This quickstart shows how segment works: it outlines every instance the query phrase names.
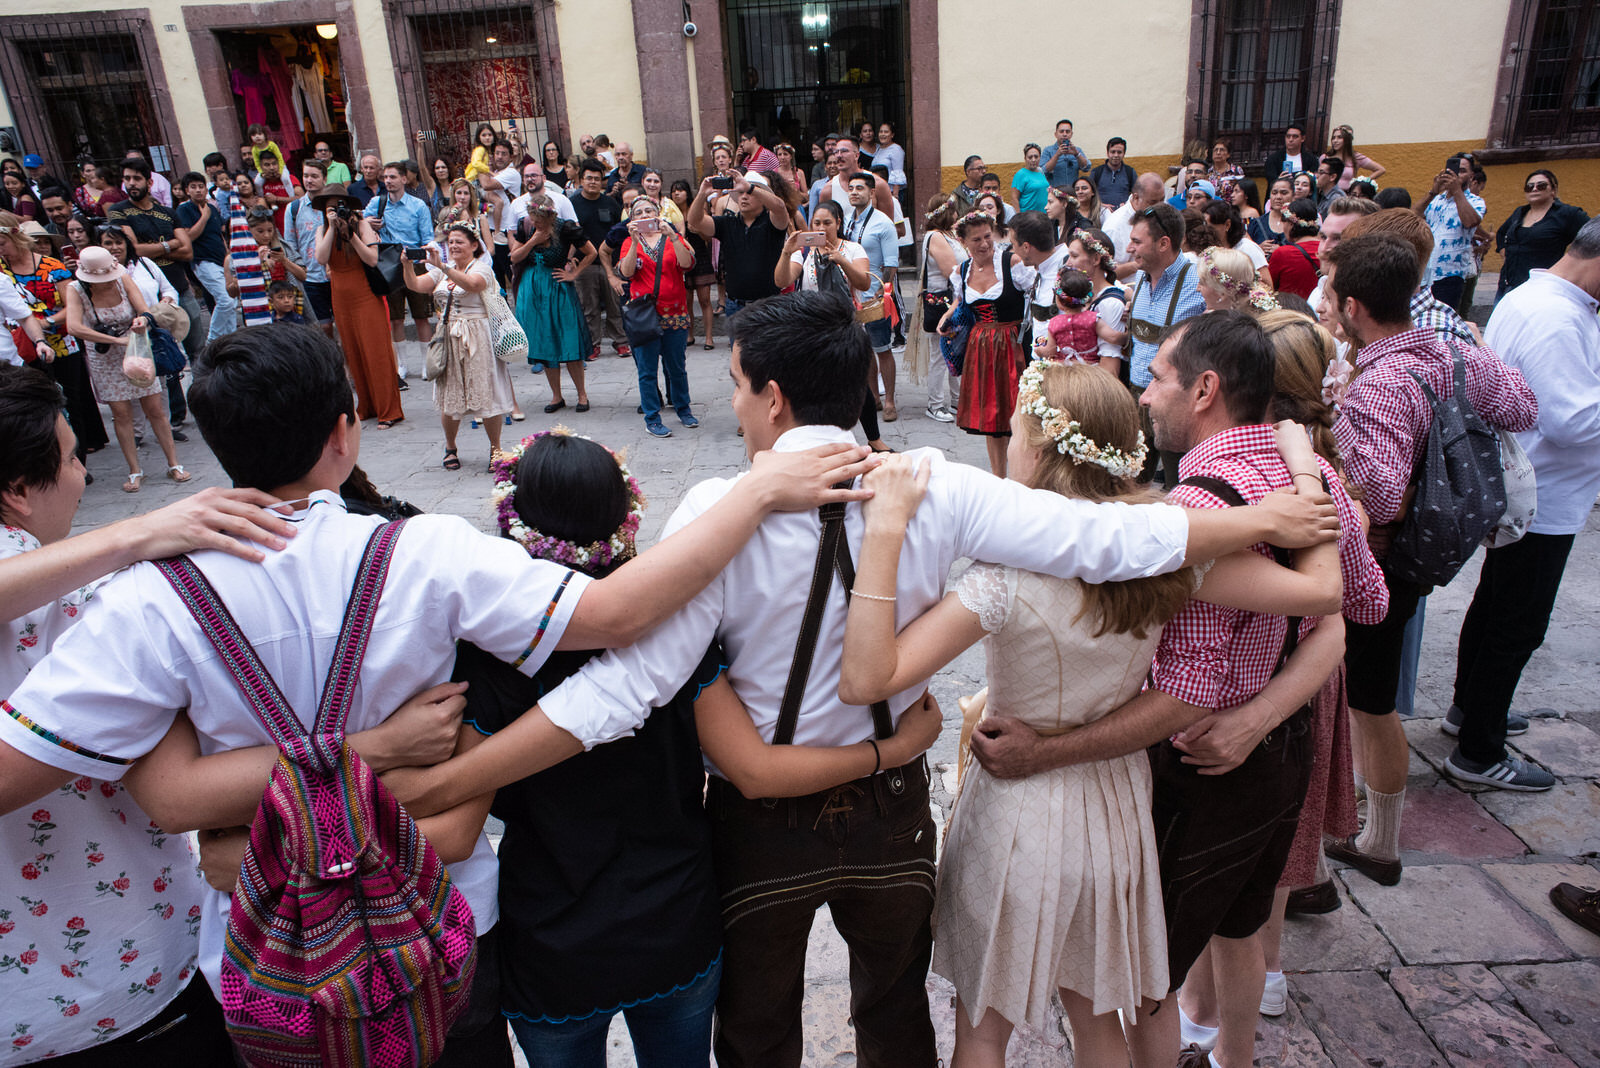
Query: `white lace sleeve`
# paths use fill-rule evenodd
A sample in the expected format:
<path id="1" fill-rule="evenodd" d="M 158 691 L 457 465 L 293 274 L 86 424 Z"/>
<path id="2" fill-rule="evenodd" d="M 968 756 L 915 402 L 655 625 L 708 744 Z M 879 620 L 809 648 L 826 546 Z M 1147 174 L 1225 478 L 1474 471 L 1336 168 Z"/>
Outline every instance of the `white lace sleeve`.
<path id="1" fill-rule="evenodd" d="M 992 634 L 1002 629 L 1008 616 L 1014 589 L 1011 569 L 997 565 L 978 563 L 968 568 L 955 583 L 953 589 L 964 607 L 978 616 L 981 625 L 985 631 Z"/>

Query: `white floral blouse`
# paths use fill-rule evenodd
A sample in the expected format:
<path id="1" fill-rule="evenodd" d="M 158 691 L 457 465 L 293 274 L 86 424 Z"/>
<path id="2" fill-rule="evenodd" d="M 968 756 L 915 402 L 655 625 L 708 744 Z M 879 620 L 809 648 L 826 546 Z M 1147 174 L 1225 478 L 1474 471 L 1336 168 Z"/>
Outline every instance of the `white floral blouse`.
<path id="1" fill-rule="evenodd" d="M 82 777 L 35 803 L 0 818 L 0 1065 L 22 1064 L 81 1050 L 120 1036 L 152 1019 L 176 997 L 195 973 L 203 886 L 188 837 L 161 832 L 119 784 Z M 96 582 L 0 627 L 0 694 L 10 694 L 95 596 Z M 19 528 L 0 526 L 0 560 L 36 549 L 40 542 Z"/>

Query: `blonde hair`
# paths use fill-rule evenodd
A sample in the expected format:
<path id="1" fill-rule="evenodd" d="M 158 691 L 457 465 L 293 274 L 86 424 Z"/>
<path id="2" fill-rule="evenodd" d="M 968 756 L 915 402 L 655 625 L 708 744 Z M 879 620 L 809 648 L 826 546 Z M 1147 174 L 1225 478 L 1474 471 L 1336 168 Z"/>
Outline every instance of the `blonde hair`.
<path id="1" fill-rule="evenodd" d="M 1051 364 L 1041 372 L 1045 402 L 1079 423 L 1082 435 L 1132 454 L 1137 449 L 1141 422 L 1132 397 L 1115 377 L 1089 364 Z M 1163 575 L 1120 582 L 1081 583 L 1083 607 L 1074 623 L 1089 617 L 1096 637 L 1109 633 L 1130 633 L 1143 640 L 1149 627 L 1161 626 L 1182 608 L 1195 589 L 1193 570 L 1186 568 Z M 1131 479 L 1117 478 L 1096 464 L 1080 463 L 1058 451 L 1036 415 L 1021 414 L 1024 444 L 1039 454 L 1029 485 L 1082 500 L 1152 503 L 1162 499 L 1158 492 Z"/>
<path id="2" fill-rule="evenodd" d="M 1277 306 L 1271 290 L 1260 282 L 1253 264 L 1247 255 L 1237 249 L 1214 245 L 1200 252 L 1197 257 L 1200 274 L 1200 284 L 1221 295 L 1220 308 L 1228 310 L 1239 310 L 1257 316 Z"/>
<path id="3" fill-rule="evenodd" d="M 0 210 L 0 242 L 4 242 L 8 247 L 13 246 L 20 252 L 29 253 L 33 252 L 33 240 L 20 229 L 23 220 L 16 214 L 6 211 Z"/>
<path id="4" fill-rule="evenodd" d="M 1272 420 L 1288 419 L 1311 428 L 1314 450 L 1338 472 L 1343 473 L 1343 461 L 1332 429 L 1336 412 L 1323 398 L 1323 381 L 1329 366 L 1338 353 L 1334 337 L 1314 319 L 1295 311 L 1282 309 L 1263 313 L 1257 318 L 1272 350 L 1274 365 L 1274 394 L 1270 406 Z"/>

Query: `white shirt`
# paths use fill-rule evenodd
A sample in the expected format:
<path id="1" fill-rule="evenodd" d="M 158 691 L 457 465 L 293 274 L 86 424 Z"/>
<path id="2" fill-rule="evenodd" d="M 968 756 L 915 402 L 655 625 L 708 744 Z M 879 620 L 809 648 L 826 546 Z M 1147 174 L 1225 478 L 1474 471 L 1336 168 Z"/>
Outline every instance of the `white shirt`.
<path id="1" fill-rule="evenodd" d="M 818 249 L 799 249 L 790 254 L 790 261 L 800 268 L 798 285 L 801 291 L 814 292 L 818 290 L 817 271 L 819 262 Z M 864 248 L 855 242 L 840 240 L 840 249 L 847 260 L 867 260 L 868 256 Z M 870 294 L 865 290 L 854 290 L 858 301 L 867 299 Z"/>
<path id="2" fill-rule="evenodd" d="M 730 661 L 729 678 L 765 741 L 771 741 L 808 594 L 821 528 L 816 511 L 769 515 L 721 574 L 683 609 L 631 648 L 609 651 L 540 700 L 545 715 L 589 747 L 633 732 L 649 708 L 662 703 L 685 682 L 713 639 L 721 640 Z M 1188 527 L 1182 510 L 1164 505 L 1091 504 L 996 478 L 971 466 L 948 461 L 935 449 L 916 449 L 910 456 L 933 465 L 927 495 L 909 526 L 900 558 L 897 591 L 897 629 L 938 603 L 954 562 L 965 557 L 1091 581 L 1123 580 L 1175 570 L 1184 558 Z M 853 744 L 873 735 L 869 709 L 841 703 L 837 695 L 847 608 L 842 589 L 834 583 L 824 612 L 814 660 L 798 719 L 794 744 L 820 746 Z M 733 480 L 711 479 L 692 487 L 666 526 L 664 537 L 683 527 L 728 492 Z M 773 445 L 780 452 L 854 440 L 838 427 L 806 426 L 788 430 Z M 847 506 L 845 526 L 853 556 L 858 556 L 865 530 L 859 505 Z M 924 679 L 888 700 L 896 718 L 926 690 Z"/>
<path id="3" fill-rule="evenodd" d="M 514 164 L 494 174 L 494 178 L 501 184 L 505 196 L 509 199 L 514 199 L 522 193 L 522 181 L 520 168 Z"/>
<path id="4" fill-rule="evenodd" d="M 0 318 L 20 323 L 32 316 L 32 308 L 24 292 L 8 275 L 0 274 Z M 11 330 L 0 330 L 0 363 L 20 365 L 25 362 L 17 351 Z"/>
<path id="5" fill-rule="evenodd" d="M 1509 292 L 1495 308 L 1485 332 L 1485 343 L 1509 365 L 1521 371 L 1538 399 L 1539 414 L 1535 427 L 1516 436 L 1536 470 L 1537 511 L 1529 531 L 1542 534 L 1572 534 L 1583 530 L 1600 488 L 1600 304 L 1576 285 L 1545 270 L 1532 270 L 1528 281 Z"/>
<path id="6" fill-rule="evenodd" d="M 166 579 L 148 562 L 125 570 L 104 586 L 79 621 L 0 709 L 0 742 L 57 768 L 102 779 L 119 780 L 130 762 L 156 747 L 179 709 L 187 709 L 205 754 L 272 743 L 269 734 L 241 704 L 236 683 Z M 516 542 L 485 536 L 459 516 L 425 515 L 409 520 L 394 553 L 347 724 L 350 734 L 378 725 L 412 695 L 451 677 L 457 638 L 465 638 L 529 674 L 536 672 L 560 639 L 589 579 L 555 564 L 530 559 Z M 352 583 L 368 538 L 381 519 L 348 515 L 336 495 L 320 490 L 296 517 L 301 528 L 286 548 L 257 565 L 213 550 L 193 554 L 304 724 L 312 724 Z M 449 868 L 484 933 L 497 920 L 497 866 L 487 840 L 481 833 L 472 857 Z M 209 889 L 200 927 L 200 968 L 217 988 L 230 896 Z"/>
<path id="7" fill-rule="evenodd" d="M 549 198 L 558 218 L 576 223 L 578 220 L 571 202 L 569 198 L 546 182 L 541 194 Z M 509 232 L 515 232 L 523 220 L 527 218 L 533 195 L 529 193 L 523 193 L 511 202 L 509 214 L 509 225 L 505 228 Z"/>
<path id="8" fill-rule="evenodd" d="M 1128 291 L 1123 289 L 1123 300 L 1105 296 L 1094 304 L 1098 322 L 1104 324 L 1111 330 L 1121 330 L 1126 315 Z M 1121 347 L 1097 336 L 1098 353 L 1102 360 L 1123 358 Z"/>
<path id="9" fill-rule="evenodd" d="M 1253 269 L 1257 271 L 1266 266 L 1268 257 L 1257 242 L 1245 235 L 1234 248 L 1248 256 Z"/>
<path id="10" fill-rule="evenodd" d="M 1047 258 L 1035 269 L 1036 277 L 1030 296 L 1030 301 L 1034 304 L 1054 308 L 1056 303 L 1054 288 L 1060 271 L 1065 264 L 1068 249 L 1065 243 L 1056 247 Z M 1014 256 L 1014 262 L 1021 261 Z"/>
<path id="11" fill-rule="evenodd" d="M 1118 264 L 1128 262 L 1130 257 L 1127 251 L 1127 246 L 1134 214 L 1130 203 L 1125 202 L 1107 216 L 1102 229 L 1113 242 L 1114 262 Z"/>
<path id="12" fill-rule="evenodd" d="M 175 303 L 179 300 L 178 293 L 159 266 L 146 257 L 137 257 L 126 268 L 128 275 L 136 282 L 148 308 L 152 307 L 164 297 L 170 296 Z"/>
<path id="13" fill-rule="evenodd" d="M 993 255 L 993 267 L 998 280 L 984 292 L 978 292 L 968 283 L 962 292 L 963 299 L 969 302 L 997 298 L 1002 294 L 1005 280 L 999 277 L 1005 249 L 997 243 Z M 1037 275 L 1034 269 L 1022 262 L 1021 258 L 1013 254 L 1011 261 L 1011 276 L 1013 284 L 1027 294 L 1035 284 Z M 953 293 L 962 285 L 960 277 L 962 266 L 958 263 L 956 271 L 951 274 L 950 279 Z M 970 268 L 967 273 L 970 280 Z"/>

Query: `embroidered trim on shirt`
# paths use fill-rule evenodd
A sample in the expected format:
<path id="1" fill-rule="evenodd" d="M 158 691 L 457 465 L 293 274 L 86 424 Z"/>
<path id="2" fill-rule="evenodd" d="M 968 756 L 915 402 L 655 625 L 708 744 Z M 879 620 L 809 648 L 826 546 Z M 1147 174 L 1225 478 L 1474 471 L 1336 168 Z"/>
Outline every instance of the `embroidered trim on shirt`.
<path id="1" fill-rule="evenodd" d="M 561 598 L 568 586 L 575 572 L 569 570 L 543 613 L 534 638 L 522 655 L 512 662 L 512 666 L 520 668 L 534 653 L 545 635 Z"/>
<path id="2" fill-rule="evenodd" d="M 112 757 L 77 745 L 40 726 L 11 706 L 8 701 L 0 701 L 0 707 L 22 726 L 53 745 L 100 762 L 121 766 L 133 765 L 134 760 Z"/>

